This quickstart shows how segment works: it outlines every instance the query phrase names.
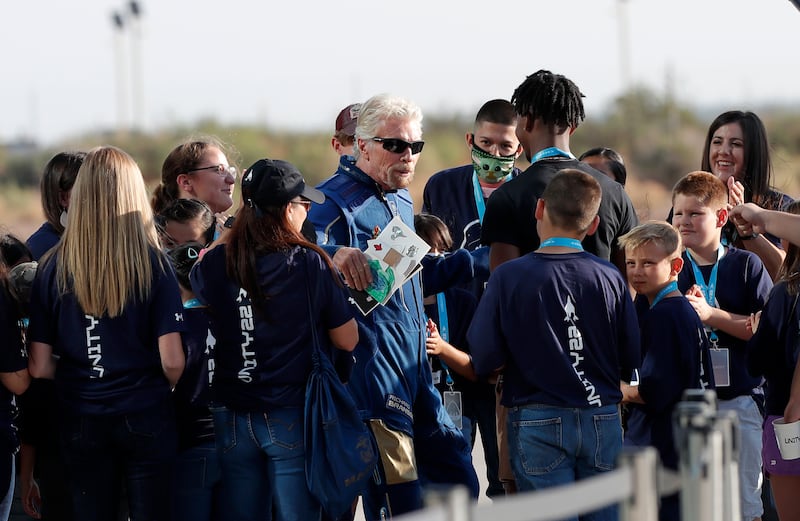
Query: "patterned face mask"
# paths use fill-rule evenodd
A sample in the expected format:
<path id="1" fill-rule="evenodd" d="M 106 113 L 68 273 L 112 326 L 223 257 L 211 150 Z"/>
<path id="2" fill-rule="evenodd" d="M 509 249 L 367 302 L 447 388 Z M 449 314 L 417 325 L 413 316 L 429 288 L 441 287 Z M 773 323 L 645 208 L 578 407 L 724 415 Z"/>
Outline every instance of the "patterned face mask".
<path id="1" fill-rule="evenodd" d="M 515 155 L 505 156 L 495 156 L 481 149 L 477 145 L 473 144 L 472 149 L 472 161 L 474 169 L 482 181 L 492 184 L 500 183 L 510 176 L 513 170 L 515 161 Z"/>

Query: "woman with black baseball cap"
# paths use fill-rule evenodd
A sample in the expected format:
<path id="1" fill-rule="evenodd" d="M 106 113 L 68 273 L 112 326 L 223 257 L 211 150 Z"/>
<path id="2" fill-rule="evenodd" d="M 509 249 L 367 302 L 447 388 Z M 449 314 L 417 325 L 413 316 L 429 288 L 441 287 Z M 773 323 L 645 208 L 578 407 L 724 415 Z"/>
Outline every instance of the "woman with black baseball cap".
<path id="1" fill-rule="evenodd" d="M 311 203 L 324 203 L 324 194 L 307 185 L 298 169 L 286 161 L 261 159 L 244 172 L 242 182 L 243 204 L 230 231 L 198 261 L 190 277 L 196 297 L 211 309 L 211 330 L 216 339 L 214 385 L 214 420 L 223 481 L 227 493 L 226 515 L 232 519 L 265 519 L 272 505 L 273 520 L 319 520 L 322 510 L 306 486 L 304 459 L 304 407 L 306 383 L 312 367 L 312 326 L 323 350 L 332 355 L 335 348 L 350 352 L 357 343 L 358 333 L 345 290 L 329 258 L 320 248 L 302 238 L 301 229 Z"/>

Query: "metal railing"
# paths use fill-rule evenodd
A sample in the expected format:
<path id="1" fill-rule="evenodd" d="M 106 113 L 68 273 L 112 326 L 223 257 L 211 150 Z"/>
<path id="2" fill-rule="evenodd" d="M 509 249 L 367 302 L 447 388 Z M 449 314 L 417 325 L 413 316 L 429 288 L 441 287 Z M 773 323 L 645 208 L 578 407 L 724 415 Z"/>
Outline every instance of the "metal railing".
<path id="1" fill-rule="evenodd" d="M 674 412 L 675 439 L 680 457 L 678 473 L 661 467 L 656 449 L 651 447 L 627 448 L 621 452 L 617 469 L 567 485 L 493 499 L 492 505 L 478 505 L 462 486 L 432 490 L 426 495 L 426 509 L 395 518 L 400 521 L 553 521 L 576 516 L 616 504 L 620 505 L 620 521 L 657 521 L 659 497 L 680 492 L 681 512 L 683 521 L 740 521 L 738 458 L 739 443 L 738 420 L 734 412 L 718 412 L 715 392 L 711 391 L 687 391 Z"/>

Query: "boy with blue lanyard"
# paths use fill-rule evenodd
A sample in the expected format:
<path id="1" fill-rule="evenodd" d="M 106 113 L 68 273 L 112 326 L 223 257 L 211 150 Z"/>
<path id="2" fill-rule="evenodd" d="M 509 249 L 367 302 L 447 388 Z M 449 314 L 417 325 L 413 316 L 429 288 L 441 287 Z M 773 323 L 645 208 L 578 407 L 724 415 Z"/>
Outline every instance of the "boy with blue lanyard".
<path id="1" fill-rule="evenodd" d="M 674 407 L 681 400 L 685 389 L 713 389 L 713 381 L 708 342 L 703 326 L 692 307 L 678 289 L 677 278 L 684 265 L 681 255 L 681 237 L 668 222 L 652 221 L 636 227 L 620 239 L 620 245 L 625 249 L 628 281 L 640 296 L 647 300 L 647 307 L 640 307 L 639 319 L 643 357 L 638 386 L 622 383 L 623 401 L 630 403 L 625 445 L 653 446 L 658 450 L 663 465 L 677 470 L 678 458 L 673 435 L 672 418 Z M 678 493 L 662 498 L 659 516 L 660 521 L 678 520 L 680 516 Z"/>
<path id="2" fill-rule="evenodd" d="M 678 278 L 678 289 L 684 293 L 705 326 L 711 343 L 711 357 L 720 410 L 733 410 L 738 414 L 741 434 L 740 476 L 743 520 L 759 519 L 763 511 L 761 499 L 761 464 L 763 391 L 760 386 L 762 378 L 748 374 L 746 363 L 746 346 L 753 333 L 747 326 L 747 317 L 763 308 L 773 283 L 758 256 L 751 252 L 724 245 L 721 239 L 722 230 L 728 219 L 728 197 L 726 185 L 714 175 L 706 172 L 692 172 L 679 181 L 673 189 L 674 226 L 681 235 L 685 246 L 684 263 L 691 268 L 681 272 Z"/>
<path id="3" fill-rule="evenodd" d="M 637 320 L 627 285 L 618 270 L 610 263 L 584 251 L 580 241 L 597 230 L 601 190 L 599 183 L 588 173 L 569 168 L 555 175 L 536 204 L 537 231 L 543 240 L 537 251 L 499 266 L 491 276 L 467 334 L 472 352 L 472 364 L 478 378 L 485 378 L 503 368 L 504 376 L 502 404 L 508 408 L 507 430 L 513 471 L 519 491 L 536 490 L 569 483 L 613 469 L 623 441 L 619 405 L 622 396 L 620 385 L 640 364 L 640 346 Z M 609 520 L 618 518 L 615 506 L 591 514 L 583 519 Z"/>
<path id="4" fill-rule="evenodd" d="M 465 138 L 473 160 L 470 164 L 440 171 L 429 178 L 424 188 L 422 212 L 437 216 L 447 225 L 455 248 L 465 248 L 471 251 L 480 248 L 481 227 L 486 209 L 486 201 L 495 190 L 521 172 L 515 166 L 515 161 L 523 151 L 515 132 L 517 118 L 512 104 L 508 100 L 496 99 L 487 102 L 480 108 L 476 116 L 472 132 L 466 134 Z M 486 278 L 480 281 L 481 292 Z"/>

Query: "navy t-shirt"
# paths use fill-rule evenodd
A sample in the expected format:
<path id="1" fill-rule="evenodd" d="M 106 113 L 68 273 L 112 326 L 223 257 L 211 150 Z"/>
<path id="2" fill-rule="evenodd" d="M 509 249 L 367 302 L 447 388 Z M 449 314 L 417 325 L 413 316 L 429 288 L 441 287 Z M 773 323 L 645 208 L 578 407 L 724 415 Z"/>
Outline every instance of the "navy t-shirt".
<path id="1" fill-rule="evenodd" d="M 472 320 L 477 304 L 477 299 L 469 292 L 460 288 L 452 288 L 444 292 L 444 296 L 447 313 L 447 319 L 449 338 L 448 342 L 462 352 L 471 353 L 467 337 L 467 330 Z M 463 412 L 467 417 L 475 414 L 473 403 L 480 393 L 484 395 L 492 396 L 494 392 L 494 386 L 480 382 L 473 382 L 459 375 L 450 368 L 449 372 L 453 382 L 453 390 L 462 393 Z M 428 356 L 434 376 L 434 385 L 440 393 L 450 390 L 446 382 L 445 368 L 438 356 Z M 437 303 L 425 304 L 425 315 L 436 323 L 441 336 L 443 326 Z M 436 377 L 438 371 L 439 376 L 438 383 Z"/>
<path id="2" fill-rule="evenodd" d="M 210 387 L 213 376 L 214 352 L 216 341 L 211 332 L 209 319 L 206 308 L 198 307 L 184 307 L 183 315 L 186 329 L 182 335 L 182 339 L 186 361 L 184 370 L 173 394 L 175 402 L 179 447 L 183 449 L 214 440 L 213 420 L 208 407 L 210 402 Z"/>
<path id="3" fill-rule="evenodd" d="M 262 412 L 281 407 L 304 405 L 306 383 L 310 373 L 313 348 L 311 326 L 315 327 L 322 351 L 331 355 L 333 348 L 327 331 L 343 325 L 353 317 L 344 288 L 337 286 L 327 265 L 315 251 L 297 247 L 290 251 L 270 253 L 257 257 L 257 277 L 268 298 L 260 310 L 256 310 L 246 292 L 227 276 L 225 265 L 225 244 L 212 248 L 192 270 L 189 278 L 197 298 L 210 307 L 211 329 L 217 343 L 215 348 L 214 399 L 232 410 L 251 412 Z M 310 291 L 315 316 L 310 315 L 307 287 Z"/>
<path id="4" fill-rule="evenodd" d="M 652 445 L 657 448 L 664 464 L 671 468 L 677 468 L 677 454 L 674 443 L 672 423 L 672 413 L 675 406 L 682 398 L 685 389 L 713 389 L 713 373 L 710 362 L 709 347 L 703 324 L 685 297 L 664 298 L 652 308 L 643 311 L 639 316 L 643 357 L 642 365 L 639 371 L 639 392 L 646 404 L 630 404 L 626 434 L 626 444 L 638 446 Z"/>
<path id="5" fill-rule="evenodd" d="M 773 287 L 762 313 L 756 332 L 748 344 L 748 367 L 752 375 L 763 375 L 766 379 L 766 414 L 782 416 L 789 399 L 791 386 L 800 348 L 800 308 L 797 295 L 789 295 L 786 282 L 780 282 Z"/>
<path id="6" fill-rule="evenodd" d="M 0 284 L 0 336 L 3 340 L 0 352 L 0 373 L 11 373 L 26 369 L 28 364 L 27 353 L 23 344 L 17 316 L 16 307 L 4 284 Z M 14 421 L 17 411 L 15 399 L 15 395 L 4 386 L 0 384 L 0 442 L 3 451 L 7 454 L 16 450 L 18 443 L 17 433 Z"/>
<path id="7" fill-rule="evenodd" d="M 59 242 L 60 236 L 49 222 L 45 222 L 27 239 L 26 244 L 32 253 L 33 259 L 37 261 L 48 251 Z"/>
<path id="8" fill-rule="evenodd" d="M 640 364 L 640 341 L 637 319 L 627 286 L 616 267 L 586 251 L 567 254 L 532 253 L 502 264 L 491 275 L 486 291 L 481 299 L 468 332 L 475 370 L 482 379 L 505 364 L 502 404 L 509 407 L 534 403 L 565 407 L 598 407 L 617 403 L 621 400 L 620 380 L 626 380 Z"/>
<path id="9" fill-rule="evenodd" d="M 56 278 L 57 253 L 38 268 L 31 295 L 29 341 L 45 343 L 52 347 L 57 360 L 55 378 L 56 389 L 60 402 L 70 414 L 112 415 L 129 413 L 152 406 L 169 397 L 171 387 L 163 373 L 158 346 L 158 338 L 170 333 L 183 331 L 183 312 L 177 280 L 169 261 L 155 250 L 151 250 L 150 257 L 153 273 L 149 297 L 145 300 L 133 299 L 126 303 L 123 313 L 116 317 L 95 317 L 85 314 L 73 293 L 59 294 Z"/>
<path id="10" fill-rule="evenodd" d="M 517 246 L 523 255 L 538 249 L 539 243 L 534 212 L 537 201 L 553 177 L 560 171 L 567 168 L 574 168 L 590 174 L 599 182 L 602 190 L 602 198 L 599 210 L 600 221 L 597 231 L 584 239 L 583 244 L 587 251 L 607 260 L 613 259 L 612 254 L 618 250 L 617 239 L 639 223 L 630 199 L 621 185 L 588 165 L 573 159 L 545 159 L 534 163 L 520 175 L 499 187 L 489 198 L 482 228 L 481 243 L 489 246 L 496 242 Z"/>
<path id="11" fill-rule="evenodd" d="M 772 286 L 772 281 L 758 256 L 751 252 L 729 247 L 719 262 L 715 295 L 719 308 L 732 313 L 747 316 L 762 309 Z M 746 367 L 746 351 L 747 341 L 739 339 L 720 330 L 716 330 L 719 349 L 728 348 L 730 385 L 726 386 L 720 379 L 716 380 L 717 394 L 720 399 L 732 399 L 738 396 L 749 395 L 761 380 L 760 376 L 751 376 Z M 687 252 L 683 251 L 684 266 L 678 277 L 679 290 L 684 294 L 695 282 L 694 272 Z M 713 265 L 698 266 L 707 284 L 713 269 Z"/>

